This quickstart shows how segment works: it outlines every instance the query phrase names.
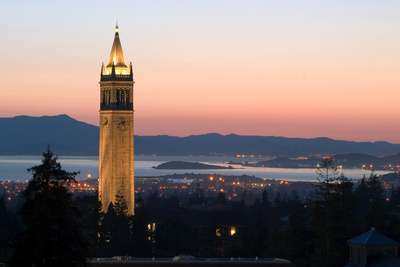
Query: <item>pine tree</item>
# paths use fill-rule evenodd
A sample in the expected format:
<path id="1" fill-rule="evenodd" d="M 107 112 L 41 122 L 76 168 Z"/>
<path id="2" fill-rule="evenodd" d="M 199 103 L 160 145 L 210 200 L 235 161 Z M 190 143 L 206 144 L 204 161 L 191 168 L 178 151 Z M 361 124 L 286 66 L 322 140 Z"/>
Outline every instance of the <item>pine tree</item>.
<path id="1" fill-rule="evenodd" d="M 132 251 L 133 249 L 132 255 L 136 257 L 147 257 L 154 256 L 152 253 L 152 247 L 154 239 L 152 237 L 148 227 L 150 223 L 145 207 L 140 207 L 135 209 L 135 215 L 132 220 Z"/>
<path id="2" fill-rule="evenodd" d="M 269 200 L 268 194 L 266 190 L 264 189 L 263 191 L 261 200 L 256 199 L 256 200 L 254 203 L 255 212 L 258 212 L 259 209 L 261 209 L 263 215 L 265 220 L 269 220 L 272 219 L 273 215 L 274 215 L 272 211 L 271 203 Z"/>
<path id="3" fill-rule="evenodd" d="M 365 221 L 365 218 L 369 211 L 371 207 L 371 202 L 367 184 L 365 176 L 364 176 L 360 182 L 360 184 L 355 191 L 355 194 L 359 200 L 359 208 L 360 214 L 362 221 Z"/>
<path id="4" fill-rule="evenodd" d="M 304 266 L 309 266 L 310 246 L 311 240 L 311 236 L 310 232 L 308 228 L 308 219 L 306 207 L 306 204 L 295 198 L 294 208 L 292 212 L 289 217 L 288 227 L 286 231 L 286 253 L 285 258 L 288 258 L 294 265 L 299 267 Z"/>
<path id="5" fill-rule="evenodd" d="M 101 203 L 99 200 L 97 192 L 97 194 L 80 196 L 76 197 L 74 203 L 79 209 L 82 213 L 82 219 L 81 219 L 83 227 L 83 233 L 87 238 L 90 244 L 90 250 L 89 257 L 99 257 L 103 256 L 99 252 L 99 240 L 98 235 L 100 230 L 99 223 L 104 213 L 101 210 Z"/>
<path id="6" fill-rule="evenodd" d="M 88 242 L 82 233 L 82 227 L 79 220 L 80 214 L 79 210 L 73 205 L 72 194 L 68 192 L 67 186 L 75 181 L 76 172 L 68 172 L 62 169 L 60 164 L 49 148 L 47 152 L 43 154 L 42 164 L 28 169 L 33 174 L 33 178 L 29 182 L 27 187 L 22 194 L 25 202 L 20 211 L 20 216 L 25 228 L 17 238 L 13 245 L 13 253 L 8 266 L 86 266 L 86 258 L 88 251 Z"/>
<path id="7" fill-rule="evenodd" d="M 103 256 L 104 257 L 109 257 L 116 256 L 114 249 L 115 245 L 114 244 L 114 232 L 115 226 L 114 228 L 116 218 L 117 216 L 115 212 L 114 207 L 112 203 L 110 203 L 107 209 L 107 211 L 102 217 L 100 222 L 99 241 L 99 254 Z"/>
<path id="8" fill-rule="evenodd" d="M 357 211 L 357 200 L 353 192 L 353 182 L 342 175 L 337 177 L 338 173 L 332 159 L 324 159 L 317 170 L 317 172 L 323 180 L 320 180 L 314 193 L 312 220 L 312 230 L 315 234 L 314 247 L 315 249 L 313 254 L 312 261 L 314 266 L 339 266 L 344 264 L 348 258 L 348 248 L 346 242 L 356 232 L 359 225 Z"/>
<path id="9" fill-rule="evenodd" d="M 4 197 L 0 197 L 0 262 L 4 262 L 9 256 L 10 251 L 9 248 L 9 243 L 12 239 L 14 235 L 15 235 L 19 232 L 20 228 L 19 223 L 18 225 L 18 220 L 15 214 L 8 211 L 5 202 Z"/>
<path id="10" fill-rule="evenodd" d="M 389 215 L 386 210 L 385 201 L 384 196 L 381 195 L 383 194 L 377 193 L 372 201 L 371 209 L 370 210 L 366 217 L 366 225 L 367 229 L 371 227 L 373 227 L 378 231 L 384 233 L 386 228 L 385 222 L 389 217 Z"/>
<path id="11" fill-rule="evenodd" d="M 215 204 L 224 205 L 228 204 L 227 203 L 227 201 L 226 196 L 224 191 L 220 191 L 218 194 L 218 195 L 215 201 Z"/>
<path id="12" fill-rule="evenodd" d="M 386 227 L 385 222 L 389 217 L 386 207 L 384 189 L 377 175 L 372 172 L 366 184 L 368 189 L 368 197 L 370 202 L 368 208 L 369 206 L 369 211 L 366 216 L 365 221 L 365 227 L 368 231 L 371 227 L 375 227 L 377 231 L 384 233 Z"/>
<path id="13" fill-rule="evenodd" d="M 131 243 L 131 223 L 132 217 L 127 215 L 127 210 L 128 210 L 126 202 L 123 196 L 117 193 L 116 198 L 116 203 L 110 203 L 107 211 L 104 215 L 101 221 L 100 226 L 100 250 L 102 255 L 107 257 L 118 256 L 124 256 L 132 254 Z"/>
<path id="14" fill-rule="evenodd" d="M 274 214 L 272 220 L 272 225 L 269 239 L 268 252 L 268 256 L 271 257 L 283 257 L 283 253 L 284 234 L 281 230 L 282 223 L 281 219 L 282 215 L 282 201 L 280 195 L 278 191 L 274 200 L 273 206 Z"/>
<path id="15" fill-rule="evenodd" d="M 268 257 L 268 240 L 269 242 L 268 236 L 269 230 L 266 224 L 262 210 L 259 207 L 257 216 L 253 228 L 248 231 L 245 235 L 242 240 L 242 247 L 244 248 L 245 252 L 248 257 Z"/>

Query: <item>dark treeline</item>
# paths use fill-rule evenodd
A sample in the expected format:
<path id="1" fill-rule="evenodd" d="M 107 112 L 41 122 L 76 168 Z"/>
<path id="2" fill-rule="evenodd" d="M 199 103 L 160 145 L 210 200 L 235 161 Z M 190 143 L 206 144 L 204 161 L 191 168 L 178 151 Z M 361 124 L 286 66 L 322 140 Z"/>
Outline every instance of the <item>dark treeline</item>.
<path id="1" fill-rule="evenodd" d="M 275 257 L 289 259 L 297 266 L 342 266 L 349 260 L 349 249 L 346 241 L 375 227 L 377 231 L 395 240 L 400 240 L 399 218 L 396 209 L 400 202 L 400 188 L 392 188 L 390 195 L 386 196 L 384 188 L 377 176 L 373 174 L 368 178 L 364 178 L 356 188 L 353 181 L 337 173 L 332 161 L 328 159 L 323 161 L 317 171 L 320 176 L 320 181 L 306 199 L 300 199 L 294 191 L 284 199 L 279 192 L 271 196 L 265 189 L 261 196 L 256 196 L 253 205 L 245 205 L 244 201 L 236 202 L 228 201 L 223 191 L 219 192 L 212 205 L 205 204 L 201 188 L 197 188 L 188 202 L 189 206 L 182 209 L 180 195 L 172 195 L 167 198 L 161 197 L 155 190 L 144 199 L 137 194 L 135 216 L 126 215 L 127 208 L 123 196 L 117 196 L 118 202 L 109 205 L 107 213 L 102 213 L 97 195 L 84 195 L 75 197 L 73 207 L 80 209 L 79 221 L 88 245 L 87 257 L 110 257 L 117 256 L 150 257 L 172 257 L 182 254 L 192 255 L 198 257 Z M 0 246 L 1 256 L 0 262 L 5 261 L 13 255 L 13 249 L 9 245 L 14 236 L 26 229 L 26 221 L 21 219 L 21 211 L 15 214 L 7 210 L 3 199 L 0 199 Z"/>
<path id="2" fill-rule="evenodd" d="M 23 203 L 16 215 L 6 210 L 4 198 L 0 198 L 0 260 L 7 262 L 7 266 L 13 267 L 26 266 L 87 266 L 86 257 L 89 252 L 90 245 L 87 236 L 83 234 L 83 228 L 81 222 L 82 213 L 73 202 L 72 193 L 68 191 L 68 186 L 75 182 L 76 172 L 68 172 L 62 169 L 60 164 L 49 149 L 43 154 L 42 163 L 29 169 L 33 176 L 22 194 Z"/>

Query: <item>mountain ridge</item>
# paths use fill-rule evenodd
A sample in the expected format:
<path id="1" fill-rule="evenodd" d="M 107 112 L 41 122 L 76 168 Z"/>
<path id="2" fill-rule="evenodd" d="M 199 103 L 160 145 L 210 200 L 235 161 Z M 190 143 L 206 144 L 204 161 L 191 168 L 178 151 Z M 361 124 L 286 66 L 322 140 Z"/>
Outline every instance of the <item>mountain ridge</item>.
<path id="1" fill-rule="evenodd" d="M 223 135 L 216 133 L 200 134 L 183 137 L 161 135 L 145 136 L 135 135 L 135 154 L 183 156 L 188 155 L 255 155 L 283 157 L 291 157 L 308 156 L 314 154 L 321 154 L 325 155 L 334 154 L 361 153 L 379 156 L 387 156 L 397 154 L 400 150 L 400 144 L 394 144 L 385 141 L 363 142 L 336 140 L 327 137 L 307 138 L 291 138 L 276 136 L 239 135 L 235 134 Z M 63 115 L 35 117 L 24 115 L 8 118 L 0 118 L 0 155 L 40 155 L 50 145 L 51 149 L 59 155 L 98 155 L 99 135 L 99 127 L 72 118 L 67 115 Z"/>

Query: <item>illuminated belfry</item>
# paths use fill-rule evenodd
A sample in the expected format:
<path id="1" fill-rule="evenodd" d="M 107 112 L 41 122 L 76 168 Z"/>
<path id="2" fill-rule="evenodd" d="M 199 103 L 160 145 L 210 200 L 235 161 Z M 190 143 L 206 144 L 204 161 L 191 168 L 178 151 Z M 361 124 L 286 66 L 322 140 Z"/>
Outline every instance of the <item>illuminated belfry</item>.
<path id="1" fill-rule="evenodd" d="M 103 63 L 101 68 L 100 91 L 100 131 L 99 154 L 99 195 L 102 205 L 102 210 L 106 212 L 110 203 L 115 203 L 123 197 L 126 202 L 128 209 L 128 214 L 134 215 L 134 117 L 133 100 L 133 88 L 134 84 L 132 66 L 131 62 L 129 69 L 125 61 L 119 37 L 119 29 L 117 24 L 115 31 L 114 41 L 107 66 Z"/>

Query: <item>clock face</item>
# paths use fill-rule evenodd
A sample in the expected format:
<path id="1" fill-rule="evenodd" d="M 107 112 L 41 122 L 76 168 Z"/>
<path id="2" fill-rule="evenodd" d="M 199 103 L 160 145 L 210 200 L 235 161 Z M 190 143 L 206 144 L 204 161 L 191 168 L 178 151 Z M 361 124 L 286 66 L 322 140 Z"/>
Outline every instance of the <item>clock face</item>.
<path id="1" fill-rule="evenodd" d="M 108 122 L 109 124 L 108 119 L 109 118 L 104 118 L 102 123 L 104 127 L 105 126 L 108 126 Z"/>
<path id="2" fill-rule="evenodd" d="M 127 130 L 129 125 L 130 124 L 128 120 L 127 121 L 124 117 L 120 117 L 118 120 L 117 125 L 118 129 L 122 131 L 125 130 Z"/>

